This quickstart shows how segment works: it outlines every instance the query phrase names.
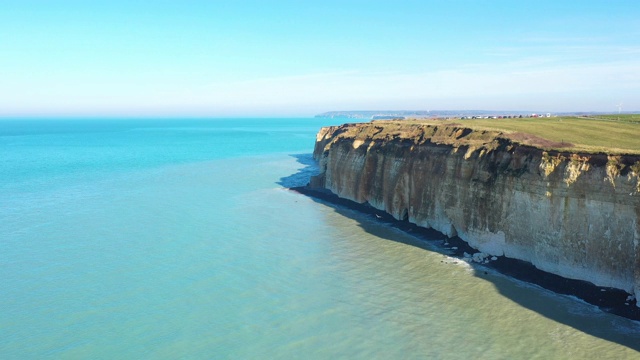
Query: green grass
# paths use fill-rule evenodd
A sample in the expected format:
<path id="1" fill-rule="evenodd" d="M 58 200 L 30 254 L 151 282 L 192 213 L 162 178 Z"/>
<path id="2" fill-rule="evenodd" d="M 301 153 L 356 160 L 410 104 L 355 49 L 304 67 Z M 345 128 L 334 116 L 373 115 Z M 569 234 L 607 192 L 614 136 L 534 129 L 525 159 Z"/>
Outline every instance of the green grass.
<path id="1" fill-rule="evenodd" d="M 640 114 L 609 114 L 607 115 L 594 115 L 588 116 L 583 118 L 599 120 L 612 121 L 627 122 L 640 123 Z"/>
<path id="2" fill-rule="evenodd" d="M 562 117 L 540 118 L 504 119 L 484 119 L 462 120 L 458 119 L 446 120 L 410 120 L 410 121 L 437 125 L 448 124 L 455 124 L 477 130 L 496 130 L 502 132 L 508 137 L 525 144 L 535 146 L 549 150 L 559 150 L 587 152 L 602 152 L 614 154 L 640 154 L 640 115 L 618 115 L 612 114 L 587 117 Z"/>

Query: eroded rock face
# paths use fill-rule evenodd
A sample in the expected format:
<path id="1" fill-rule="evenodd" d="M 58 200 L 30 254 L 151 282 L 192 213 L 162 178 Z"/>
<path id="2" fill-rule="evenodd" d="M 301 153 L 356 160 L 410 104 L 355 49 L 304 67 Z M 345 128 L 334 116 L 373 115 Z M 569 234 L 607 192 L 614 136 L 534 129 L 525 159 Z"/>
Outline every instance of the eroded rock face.
<path id="1" fill-rule="evenodd" d="M 361 203 L 367 202 L 374 207 L 421 226 L 433 228 L 449 236 L 458 236 L 480 251 L 491 255 L 512 257 L 530 262 L 540 269 L 566 277 L 588 281 L 597 285 L 623 289 L 640 298 L 640 155 L 610 156 L 603 154 L 580 154 L 553 152 L 516 144 L 494 132 L 476 131 L 459 127 L 445 127 L 387 122 L 364 123 L 324 128 L 318 133 L 314 156 L 320 163 L 322 173 L 311 180 L 311 187 L 326 188 L 339 196 Z"/>

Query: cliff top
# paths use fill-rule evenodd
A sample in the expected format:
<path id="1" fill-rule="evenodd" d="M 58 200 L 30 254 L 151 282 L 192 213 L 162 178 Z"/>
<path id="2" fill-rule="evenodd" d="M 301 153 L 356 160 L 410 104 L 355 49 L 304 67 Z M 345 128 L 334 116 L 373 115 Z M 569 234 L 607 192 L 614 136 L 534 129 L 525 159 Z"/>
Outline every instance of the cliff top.
<path id="1" fill-rule="evenodd" d="M 575 152 L 619 154 L 640 154 L 640 115 L 626 115 L 604 115 L 596 117 L 568 117 L 534 118 L 490 119 L 465 119 L 431 120 L 420 119 L 406 120 L 376 121 L 373 123 L 379 125 L 388 124 L 393 126 L 384 126 L 383 132 L 389 132 L 401 137 L 411 136 L 410 126 L 403 131 L 404 125 L 423 125 L 442 127 L 467 128 L 483 134 L 482 140 L 486 141 L 490 137 L 503 137 L 518 143 L 548 150 Z M 464 136 L 459 138 L 461 144 L 473 141 L 473 137 Z"/>

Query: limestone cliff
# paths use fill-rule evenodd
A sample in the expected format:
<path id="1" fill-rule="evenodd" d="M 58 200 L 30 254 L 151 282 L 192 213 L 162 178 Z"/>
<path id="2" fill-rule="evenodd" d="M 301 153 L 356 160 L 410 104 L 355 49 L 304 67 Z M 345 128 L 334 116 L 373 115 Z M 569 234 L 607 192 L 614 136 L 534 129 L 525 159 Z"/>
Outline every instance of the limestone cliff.
<path id="1" fill-rule="evenodd" d="M 433 228 L 449 236 L 458 236 L 480 251 L 493 255 L 515 258 L 530 262 L 540 269 L 569 278 L 589 281 L 597 285 L 622 289 L 640 298 L 640 156 L 556 152 L 517 144 L 496 132 L 476 131 L 458 126 L 437 126 L 392 122 L 374 122 L 322 128 L 318 134 L 314 154 L 322 172 L 311 180 L 310 186 L 328 189 L 339 196 L 383 210 L 400 220 L 405 219 L 420 226 Z"/>

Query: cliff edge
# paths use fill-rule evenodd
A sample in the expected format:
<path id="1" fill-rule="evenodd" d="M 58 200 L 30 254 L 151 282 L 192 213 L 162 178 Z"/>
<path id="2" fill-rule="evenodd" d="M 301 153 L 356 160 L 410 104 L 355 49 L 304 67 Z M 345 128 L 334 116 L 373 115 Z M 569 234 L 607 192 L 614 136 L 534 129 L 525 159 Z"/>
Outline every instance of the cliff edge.
<path id="1" fill-rule="evenodd" d="M 483 253 L 527 261 L 542 270 L 568 278 L 588 281 L 596 285 L 621 289 L 640 299 L 640 156 L 560 152 L 522 145 L 495 131 L 472 130 L 458 125 L 443 126 L 383 121 L 377 122 L 326 127 L 318 133 L 313 156 L 319 162 L 321 173 L 311 179 L 309 187 L 327 189 L 341 197 L 360 203 L 366 203 L 395 217 L 452 236 L 457 236 Z"/>

